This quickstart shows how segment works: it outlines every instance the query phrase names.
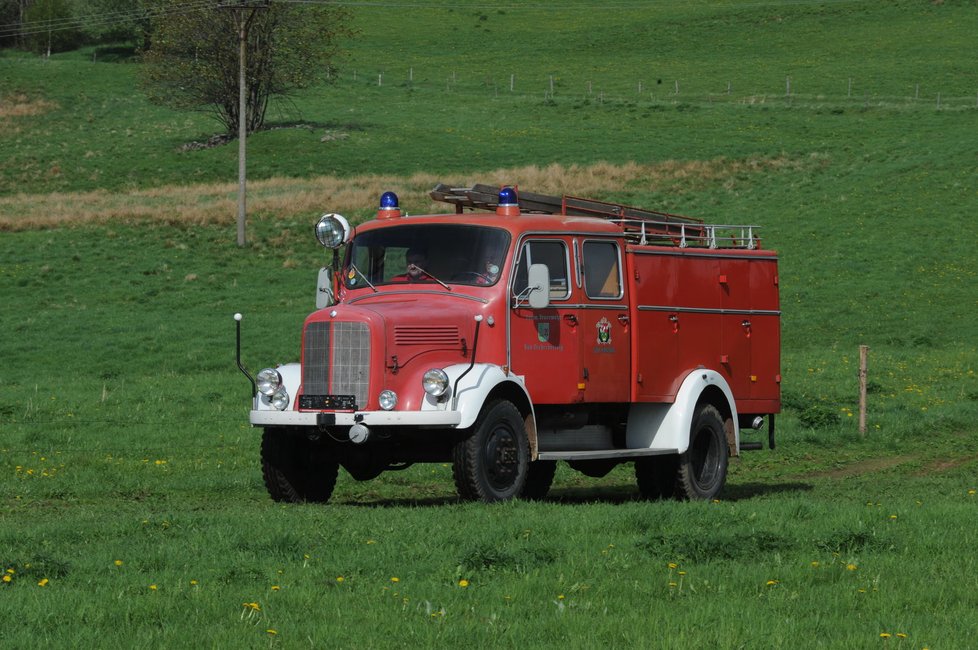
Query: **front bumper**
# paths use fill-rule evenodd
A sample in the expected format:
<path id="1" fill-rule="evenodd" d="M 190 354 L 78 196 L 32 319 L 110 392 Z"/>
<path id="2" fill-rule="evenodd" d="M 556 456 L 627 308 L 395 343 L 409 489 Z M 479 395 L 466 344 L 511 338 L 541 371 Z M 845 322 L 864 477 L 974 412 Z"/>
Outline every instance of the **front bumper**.
<path id="1" fill-rule="evenodd" d="M 316 427 L 322 424 L 341 426 L 351 426 L 358 423 L 368 426 L 399 426 L 433 428 L 455 428 L 461 421 L 461 411 L 372 411 L 325 413 L 315 412 L 261 410 L 250 410 L 250 423 L 254 426 L 301 426 Z"/>

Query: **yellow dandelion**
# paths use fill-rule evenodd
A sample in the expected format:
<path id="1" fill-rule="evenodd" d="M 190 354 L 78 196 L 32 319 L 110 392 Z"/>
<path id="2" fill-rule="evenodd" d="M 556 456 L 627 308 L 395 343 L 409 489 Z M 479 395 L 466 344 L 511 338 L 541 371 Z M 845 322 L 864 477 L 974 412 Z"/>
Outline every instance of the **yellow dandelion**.
<path id="1" fill-rule="evenodd" d="M 198 584 L 198 582 L 199 581 L 191 579 L 189 584 L 192 586 L 197 586 Z"/>
<path id="2" fill-rule="evenodd" d="M 6 573 L 12 575 L 16 573 L 15 569 L 11 568 L 6 569 Z"/>
<path id="3" fill-rule="evenodd" d="M 969 489 L 967 493 L 970 495 L 974 496 L 978 491 L 975 490 L 977 489 Z"/>
<path id="4" fill-rule="evenodd" d="M 2 579 L 4 583 L 9 583 L 12 581 L 12 577 L 8 574 L 5 574 Z"/>
<path id="5" fill-rule="evenodd" d="M 883 632 L 879 634 L 880 638 L 886 639 L 891 638 L 892 635 L 891 634 L 886 632 Z"/>
<path id="6" fill-rule="evenodd" d="M 43 587 L 47 586 L 49 584 L 49 580 L 46 578 L 44 578 L 38 582 L 38 586 Z"/>
<path id="7" fill-rule="evenodd" d="M 675 563 L 669 563 L 668 566 L 669 569 L 675 569 L 679 566 Z"/>
<path id="8" fill-rule="evenodd" d="M 898 633 L 895 635 L 899 638 L 903 639 L 908 638 L 908 635 L 905 633 Z"/>
<path id="9" fill-rule="evenodd" d="M 468 587 L 470 583 L 469 582 L 469 581 L 465 579 L 461 579 L 458 583 L 458 586 L 464 588 Z"/>
<path id="10" fill-rule="evenodd" d="M 345 580 L 344 576 L 339 576 L 336 578 L 336 582 L 339 583 L 343 583 Z"/>
<path id="11" fill-rule="evenodd" d="M 273 629 L 267 629 L 266 632 L 268 634 L 273 636 L 278 634 L 277 630 Z"/>
<path id="12" fill-rule="evenodd" d="M 257 602 L 246 602 L 241 604 L 245 609 L 249 609 L 255 612 L 257 612 L 261 610 L 260 604 Z"/>
<path id="13" fill-rule="evenodd" d="M 895 520 L 899 517 L 895 514 L 891 514 L 889 517 L 890 520 Z"/>
<path id="14" fill-rule="evenodd" d="M 148 586 L 150 590 L 156 591 L 158 590 L 158 586 L 156 584 L 152 584 Z"/>
<path id="15" fill-rule="evenodd" d="M 856 564 L 852 563 L 848 563 L 845 568 L 850 571 L 856 571 L 858 568 Z"/>
<path id="16" fill-rule="evenodd" d="M 676 582 L 669 582 L 668 585 L 671 588 L 677 587 L 678 586 Z"/>
<path id="17" fill-rule="evenodd" d="M 122 566 L 123 565 L 123 561 L 119 559 L 115 559 L 117 560 L 114 560 L 114 565 L 118 567 Z"/>
<path id="18" fill-rule="evenodd" d="M 820 565 L 819 561 L 813 561 L 812 560 L 811 565 L 813 568 L 818 568 Z"/>
<path id="19" fill-rule="evenodd" d="M 272 585 L 271 588 L 272 591 L 278 591 L 280 590 L 280 586 L 278 585 Z"/>
<path id="20" fill-rule="evenodd" d="M 684 576 L 686 575 L 686 571 L 678 571 L 677 575 L 678 574 L 680 576 Z"/>
<path id="21" fill-rule="evenodd" d="M 399 578 L 397 577 L 391 577 L 390 580 L 393 583 L 397 583 L 399 582 Z"/>
<path id="22" fill-rule="evenodd" d="M 778 584 L 780 582 L 776 580 L 768 580 L 766 583 L 767 586 L 773 586 Z"/>

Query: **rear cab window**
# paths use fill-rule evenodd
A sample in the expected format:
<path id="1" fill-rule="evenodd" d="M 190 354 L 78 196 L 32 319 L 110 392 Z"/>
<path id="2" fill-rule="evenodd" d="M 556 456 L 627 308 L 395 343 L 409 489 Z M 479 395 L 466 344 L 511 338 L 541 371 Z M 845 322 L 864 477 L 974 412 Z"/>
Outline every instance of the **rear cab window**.
<path id="1" fill-rule="evenodd" d="M 620 250 L 618 244 L 612 241 L 585 241 L 583 245 L 583 260 L 585 292 L 588 298 L 614 300 L 619 299 L 623 296 L 620 256 Z"/>

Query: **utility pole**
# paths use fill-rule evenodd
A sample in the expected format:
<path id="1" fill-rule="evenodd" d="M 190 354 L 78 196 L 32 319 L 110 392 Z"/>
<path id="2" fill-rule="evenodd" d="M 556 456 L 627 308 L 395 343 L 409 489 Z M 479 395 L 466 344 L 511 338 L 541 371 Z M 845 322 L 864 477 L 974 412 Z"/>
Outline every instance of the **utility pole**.
<path id="1" fill-rule="evenodd" d="M 239 182 L 237 226 L 237 245 L 243 248 L 246 244 L 246 174 L 247 98 L 246 75 L 246 49 L 248 30 L 258 10 L 268 8 L 267 0 L 249 3 L 245 0 L 239 0 L 238 4 L 223 4 L 218 7 L 234 10 L 235 25 L 238 31 L 239 45 L 239 112 L 238 116 L 239 126 L 239 171 L 238 178 Z"/>

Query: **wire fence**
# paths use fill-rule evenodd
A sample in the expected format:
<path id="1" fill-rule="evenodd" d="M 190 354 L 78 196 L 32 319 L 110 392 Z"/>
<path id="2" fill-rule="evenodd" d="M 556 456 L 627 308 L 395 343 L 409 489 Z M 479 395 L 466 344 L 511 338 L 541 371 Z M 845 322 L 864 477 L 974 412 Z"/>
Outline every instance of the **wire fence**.
<path id="1" fill-rule="evenodd" d="M 817 84 L 822 90 L 811 91 L 815 84 L 799 83 L 791 76 L 746 88 L 731 81 L 703 79 L 686 80 L 644 79 L 637 77 L 632 81 L 596 79 L 555 74 L 546 76 L 512 73 L 501 75 L 466 76 L 456 71 L 428 71 L 412 66 L 405 70 L 370 72 L 351 68 L 334 79 L 337 83 L 388 90 L 419 91 L 490 98 L 535 98 L 547 101 L 572 100 L 596 104 L 632 102 L 651 104 L 718 103 L 757 105 L 847 107 L 851 106 L 945 110 L 978 109 L 978 83 L 973 94 L 949 93 L 920 82 L 889 89 L 876 84 L 871 88 L 854 77 L 844 77 L 829 85 L 822 80 Z"/>

